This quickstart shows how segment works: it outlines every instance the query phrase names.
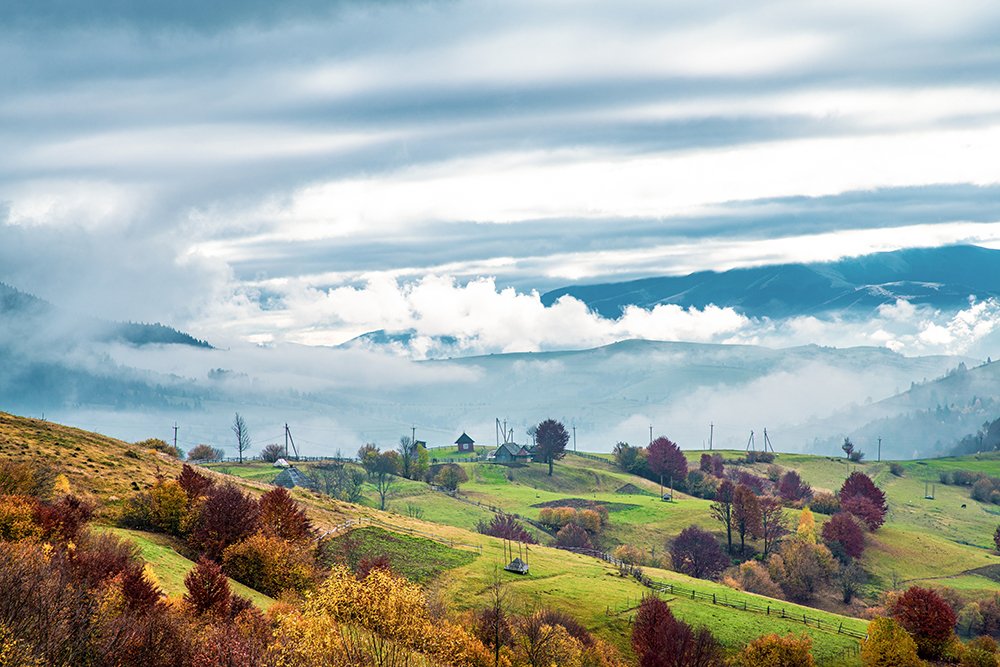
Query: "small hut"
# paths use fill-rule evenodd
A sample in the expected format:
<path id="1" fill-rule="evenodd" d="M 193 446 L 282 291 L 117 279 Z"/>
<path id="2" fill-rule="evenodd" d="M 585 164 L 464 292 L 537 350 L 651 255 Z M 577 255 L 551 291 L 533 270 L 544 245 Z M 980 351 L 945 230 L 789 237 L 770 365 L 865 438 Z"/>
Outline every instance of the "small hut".
<path id="1" fill-rule="evenodd" d="M 455 442 L 458 448 L 458 453 L 474 452 L 474 440 L 464 431 Z"/>
<path id="2" fill-rule="evenodd" d="M 518 557 L 513 557 L 513 546 L 511 542 L 505 539 L 503 543 L 504 549 L 504 560 L 511 559 L 509 563 L 504 568 L 505 570 L 516 574 L 523 575 L 528 574 L 529 570 L 528 559 L 528 545 L 518 542 Z"/>

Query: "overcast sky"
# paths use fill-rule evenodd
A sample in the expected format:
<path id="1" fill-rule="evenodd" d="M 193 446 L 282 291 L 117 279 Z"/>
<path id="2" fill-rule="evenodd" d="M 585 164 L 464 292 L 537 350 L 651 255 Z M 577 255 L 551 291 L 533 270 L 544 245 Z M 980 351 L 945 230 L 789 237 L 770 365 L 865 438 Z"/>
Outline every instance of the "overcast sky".
<path id="1" fill-rule="evenodd" d="M 425 333 L 491 333 L 491 351 L 596 344 L 627 335 L 759 342 L 733 311 L 650 313 L 640 324 L 596 322 L 578 309 L 557 318 L 541 309 L 533 292 L 577 281 L 592 282 L 767 262 L 818 260 L 900 247 L 972 242 L 1000 248 L 1000 5 L 994 2 L 542 2 L 201 2 L 139 3 L 122 0 L 7 0 L 0 13 L 0 280 L 58 303 L 109 318 L 162 321 L 214 341 L 338 343 L 370 329 L 416 327 Z M 885 343 L 874 325 L 868 337 L 843 341 Z M 793 343 L 816 333 L 800 327 Z"/>

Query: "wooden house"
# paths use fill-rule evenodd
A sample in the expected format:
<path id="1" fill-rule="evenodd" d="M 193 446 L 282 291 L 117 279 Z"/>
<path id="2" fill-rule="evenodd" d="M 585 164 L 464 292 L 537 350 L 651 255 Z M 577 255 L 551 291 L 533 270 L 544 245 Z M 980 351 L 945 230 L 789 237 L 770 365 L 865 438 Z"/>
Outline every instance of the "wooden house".
<path id="1" fill-rule="evenodd" d="M 508 442 L 502 444 L 490 455 L 489 460 L 496 463 L 525 463 L 531 461 L 531 453 L 526 447 L 514 443 Z"/>
<path id="2" fill-rule="evenodd" d="M 474 450 L 474 440 L 464 432 L 463 432 L 455 442 L 458 447 L 458 453 L 473 452 Z"/>

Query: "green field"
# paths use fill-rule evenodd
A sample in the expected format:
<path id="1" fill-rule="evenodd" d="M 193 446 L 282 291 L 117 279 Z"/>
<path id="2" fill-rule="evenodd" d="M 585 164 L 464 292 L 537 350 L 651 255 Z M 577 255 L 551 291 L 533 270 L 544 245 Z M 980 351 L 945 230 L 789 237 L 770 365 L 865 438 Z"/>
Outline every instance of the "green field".
<path id="1" fill-rule="evenodd" d="M 142 557 L 154 574 L 159 585 L 168 596 L 180 598 L 186 591 L 183 579 L 196 564 L 180 554 L 172 544 L 172 539 L 164 535 L 114 527 L 100 527 L 97 529 L 109 532 L 132 542 L 138 546 Z M 229 583 L 234 593 L 250 599 L 259 607 L 266 610 L 274 603 L 273 599 L 254 590 L 230 578 Z"/>
<path id="2" fill-rule="evenodd" d="M 361 527 L 333 539 L 326 545 L 325 556 L 329 563 L 342 560 L 354 568 L 364 559 L 371 559 L 382 556 L 388 559 L 388 564 L 393 571 L 413 581 L 420 583 L 426 582 L 445 571 L 471 562 L 478 556 L 470 551 L 452 548 L 430 539 L 390 531 L 377 527 Z"/>

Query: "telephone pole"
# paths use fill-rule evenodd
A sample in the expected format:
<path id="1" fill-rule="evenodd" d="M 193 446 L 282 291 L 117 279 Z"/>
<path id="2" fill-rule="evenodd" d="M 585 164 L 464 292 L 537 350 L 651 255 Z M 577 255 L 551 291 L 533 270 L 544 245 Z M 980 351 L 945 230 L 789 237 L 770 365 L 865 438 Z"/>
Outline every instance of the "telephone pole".
<path id="1" fill-rule="evenodd" d="M 575 453 L 577 450 L 576 429 L 575 424 L 572 428 L 573 433 L 573 437 L 574 451 Z"/>
<path id="2" fill-rule="evenodd" d="M 881 453 L 880 455 L 882 438 L 880 436 L 878 439 L 878 450 L 877 461 L 880 462 L 881 458 Z"/>
<path id="3" fill-rule="evenodd" d="M 710 429 L 709 450 L 712 451 L 713 449 L 714 426 L 714 423 L 710 423 Z"/>
<path id="4" fill-rule="evenodd" d="M 651 444 L 653 440 L 653 428 L 652 423 L 649 427 L 649 443 Z M 661 482 L 661 487 L 662 485 L 662 480 Z"/>
<path id="5" fill-rule="evenodd" d="M 411 426 L 411 447 L 414 446 L 415 442 L 416 442 L 415 435 L 415 425 Z"/>
<path id="6" fill-rule="evenodd" d="M 289 433 L 288 425 L 289 424 L 285 423 L 284 428 L 285 445 L 284 448 L 284 457 L 287 461 L 288 457 Z"/>
<path id="7" fill-rule="evenodd" d="M 176 421 L 173 427 L 174 436 L 173 434 L 173 443 L 175 451 L 177 449 L 178 433 L 178 427 Z"/>

